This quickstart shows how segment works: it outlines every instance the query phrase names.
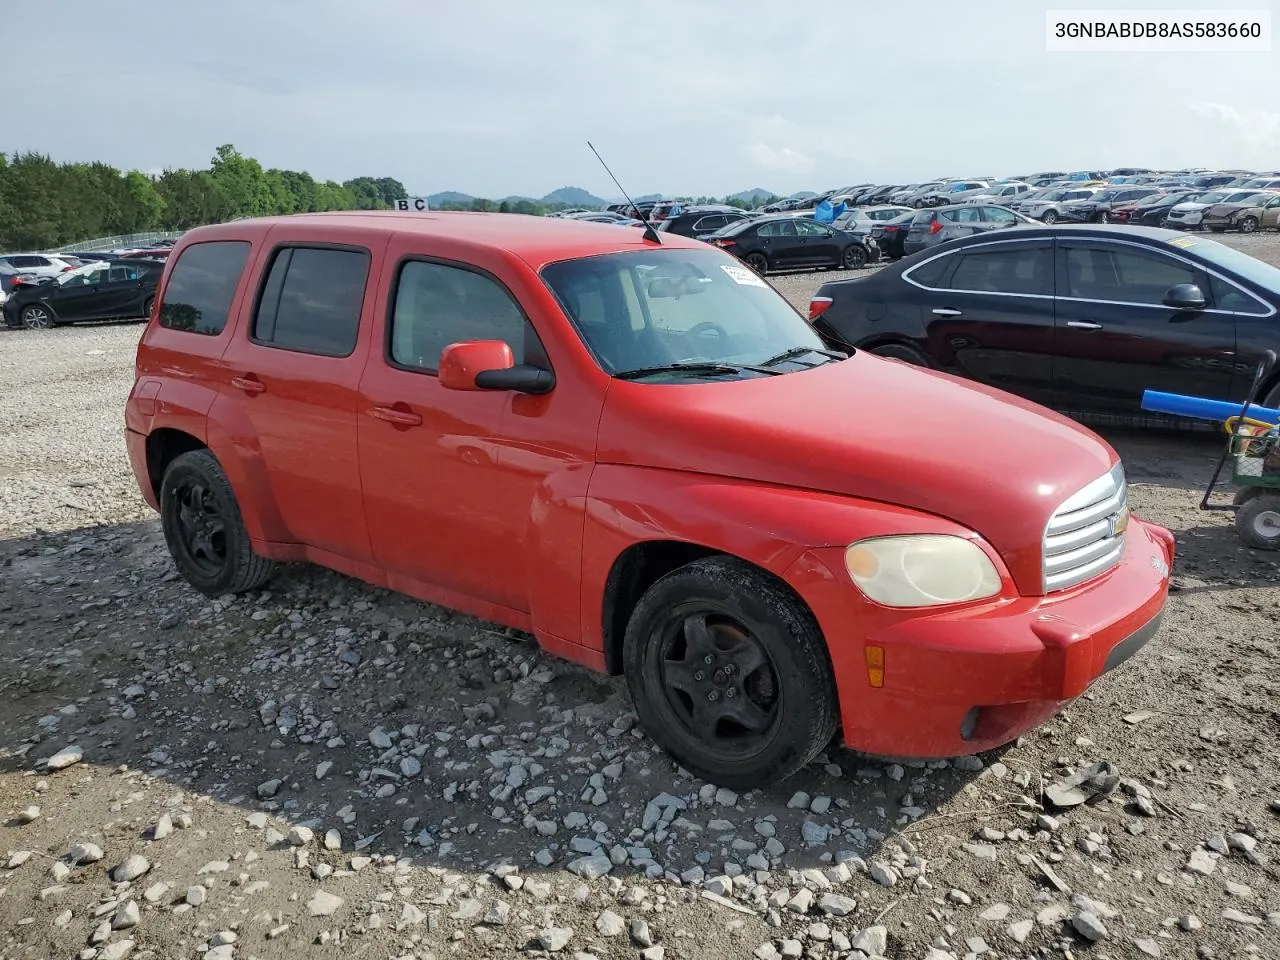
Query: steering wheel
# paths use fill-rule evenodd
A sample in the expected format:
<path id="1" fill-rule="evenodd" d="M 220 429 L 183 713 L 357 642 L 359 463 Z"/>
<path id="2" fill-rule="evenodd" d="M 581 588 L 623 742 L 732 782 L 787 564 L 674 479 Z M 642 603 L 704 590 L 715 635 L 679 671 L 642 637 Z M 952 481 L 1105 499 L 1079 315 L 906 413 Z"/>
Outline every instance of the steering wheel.
<path id="1" fill-rule="evenodd" d="M 728 334 L 721 326 L 711 321 L 704 321 L 694 325 L 686 333 L 687 336 L 696 337 L 701 337 L 711 333 L 718 338 L 727 338 Z"/>

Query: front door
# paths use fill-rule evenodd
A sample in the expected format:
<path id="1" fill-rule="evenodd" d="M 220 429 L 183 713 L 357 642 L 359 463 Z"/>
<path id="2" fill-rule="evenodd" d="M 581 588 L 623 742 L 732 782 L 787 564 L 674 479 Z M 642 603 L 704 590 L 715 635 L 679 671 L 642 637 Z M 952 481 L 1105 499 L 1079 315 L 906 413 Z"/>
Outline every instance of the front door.
<path id="1" fill-rule="evenodd" d="M 1226 400 L 1230 395 L 1235 364 L 1236 334 L 1233 314 L 1220 310 L 1186 311 L 1162 305 L 1167 292 L 1177 284 L 1196 284 L 1209 299 L 1211 292 L 1208 276 L 1191 262 L 1151 247 L 1113 239 L 1060 239 L 1057 244 L 1056 361 L 1054 371 L 1054 400 L 1062 406 L 1132 413 L 1140 410 L 1143 391 L 1151 390 Z"/>
<path id="2" fill-rule="evenodd" d="M 94 319 L 102 315 L 97 308 L 106 284 L 108 265 L 104 262 L 87 270 L 57 278 L 50 292 L 50 305 L 59 320 L 72 321 Z"/>
<path id="3" fill-rule="evenodd" d="M 393 239 L 386 262 L 400 265 L 389 279 L 381 315 L 389 318 L 384 350 L 372 352 L 359 385 L 358 439 L 365 503 L 374 555 L 395 589 L 397 576 L 432 585 L 521 612 L 529 612 L 529 572 L 522 539 L 528 528 L 535 482 L 527 483 L 505 462 L 506 426 L 516 394 L 504 391 L 460 391 L 443 388 L 436 375 L 442 350 L 452 343 L 471 340 L 503 340 L 511 346 L 517 363 L 537 349 L 537 339 L 512 295 L 493 277 L 463 265 L 420 258 L 415 249 L 421 237 Z"/>
<path id="4" fill-rule="evenodd" d="M 926 289 L 919 301 L 932 356 L 942 357 L 965 376 L 1039 402 L 1047 402 L 1052 383 L 1055 345 L 1052 240 L 994 241 L 970 245 L 909 272 L 908 279 Z"/>
<path id="5" fill-rule="evenodd" d="M 257 445 L 283 523 L 295 541 L 350 560 L 367 563 L 372 559 L 364 516 L 356 438 L 358 387 L 371 339 L 373 296 L 366 302 L 365 291 L 377 277 L 370 278 L 372 255 L 369 248 L 308 243 L 302 227 L 293 235 L 280 228 L 267 236 L 274 248 L 263 257 L 254 285 L 256 306 L 246 329 L 238 329 L 222 358 L 225 380 L 221 390 L 247 414 L 253 433 L 242 442 Z"/>
<path id="6" fill-rule="evenodd" d="M 804 263 L 812 265 L 840 264 L 842 254 L 836 234 L 826 226 L 813 221 L 798 220 L 796 226 L 804 245 Z"/>

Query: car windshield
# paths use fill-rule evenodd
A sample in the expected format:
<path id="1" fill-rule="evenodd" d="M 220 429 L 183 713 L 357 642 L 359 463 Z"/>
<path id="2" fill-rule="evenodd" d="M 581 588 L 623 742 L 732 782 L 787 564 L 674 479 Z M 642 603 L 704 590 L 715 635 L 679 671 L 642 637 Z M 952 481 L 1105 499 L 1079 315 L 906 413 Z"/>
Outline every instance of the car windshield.
<path id="1" fill-rule="evenodd" d="M 89 274 L 105 269 L 105 264 L 100 261 L 92 261 L 74 269 L 60 273 L 55 279 L 56 284 L 64 286 L 68 284 L 85 282 Z"/>
<path id="2" fill-rule="evenodd" d="M 1198 198 L 1197 202 L 1209 204 L 1225 201 L 1230 194 L 1224 191 L 1212 191 L 1203 194 Z"/>
<path id="3" fill-rule="evenodd" d="M 1206 260 L 1264 288 L 1274 296 L 1280 297 L 1280 268 L 1217 241 L 1188 236 L 1171 241 L 1174 246 L 1189 250 Z"/>
<path id="4" fill-rule="evenodd" d="M 763 368 L 784 359 L 792 359 L 803 368 L 832 360 L 819 337 L 788 301 L 749 268 L 720 250 L 670 249 L 608 254 L 548 264 L 540 274 L 595 357 L 610 375 L 686 381 L 694 377 L 753 376 L 785 371 Z M 681 365 L 702 365 L 681 370 Z"/>

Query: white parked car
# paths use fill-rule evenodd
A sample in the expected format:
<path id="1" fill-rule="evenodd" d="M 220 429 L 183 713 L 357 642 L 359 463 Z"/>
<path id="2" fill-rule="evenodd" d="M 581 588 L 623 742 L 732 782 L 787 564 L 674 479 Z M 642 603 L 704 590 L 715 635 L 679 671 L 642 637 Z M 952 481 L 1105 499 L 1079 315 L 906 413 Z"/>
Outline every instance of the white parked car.
<path id="1" fill-rule="evenodd" d="M 973 204 L 977 203 L 1003 205 L 1019 196 L 1024 195 L 1033 189 L 1029 183 L 1016 181 L 995 184 L 983 191 L 971 196 L 966 196 L 961 202 L 968 204 Z"/>
<path id="2" fill-rule="evenodd" d="M 1200 196 L 1197 200 L 1180 203 L 1172 206 L 1161 225 L 1175 229 L 1200 229 L 1204 211 L 1209 207 L 1219 203 L 1234 203 L 1259 193 L 1258 188 L 1211 191 Z"/>
<path id="3" fill-rule="evenodd" d="M 0 255 L 0 263 L 4 263 L 12 267 L 21 274 L 52 277 L 74 268 L 77 264 L 51 255 L 32 253 L 9 253 Z"/>

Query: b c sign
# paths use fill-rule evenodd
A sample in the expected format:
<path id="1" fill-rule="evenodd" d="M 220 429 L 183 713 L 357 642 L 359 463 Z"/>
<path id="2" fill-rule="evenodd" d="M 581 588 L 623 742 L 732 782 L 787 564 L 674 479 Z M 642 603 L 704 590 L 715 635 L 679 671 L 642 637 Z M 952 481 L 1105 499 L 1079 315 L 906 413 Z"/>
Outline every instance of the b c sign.
<path id="1" fill-rule="evenodd" d="M 420 212 L 430 210 L 427 198 L 423 197 L 409 197 L 407 198 L 401 198 L 394 201 L 394 209 L 398 211 L 413 211 Z"/>

